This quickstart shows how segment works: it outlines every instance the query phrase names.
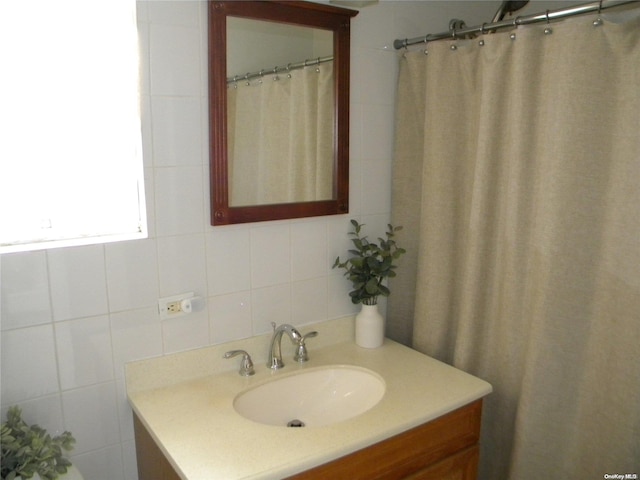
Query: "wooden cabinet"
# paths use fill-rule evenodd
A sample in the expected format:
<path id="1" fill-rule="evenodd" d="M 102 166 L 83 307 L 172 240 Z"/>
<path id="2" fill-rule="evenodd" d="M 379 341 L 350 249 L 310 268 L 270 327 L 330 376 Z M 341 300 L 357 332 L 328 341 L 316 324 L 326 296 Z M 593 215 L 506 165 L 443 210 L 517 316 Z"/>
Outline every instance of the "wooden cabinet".
<path id="1" fill-rule="evenodd" d="M 147 430 L 134 412 L 134 428 L 139 480 L 181 480 L 180 476 L 176 473 L 172 466 L 163 454 Z"/>
<path id="2" fill-rule="evenodd" d="M 482 401 L 479 400 L 432 421 L 392 437 L 366 448 L 288 478 L 288 480 L 324 480 L 328 479 L 375 480 L 406 479 L 411 480 L 476 480 L 479 449 L 479 437 L 481 417 Z M 163 455 L 138 418 L 134 416 L 134 423 L 138 461 L 139 480 L 181 480 Z"/>
<path id="3" fill-rule="evenodd" d="M 480 400 L 432 421 L 348 455 L 288 478 L 288 480 L 323 480 L 328 478 L 358 480 L 389 480 L 393 479 L 432 480 L 474 480 L 477 475 L 478 451 L 482 401 Z"/>

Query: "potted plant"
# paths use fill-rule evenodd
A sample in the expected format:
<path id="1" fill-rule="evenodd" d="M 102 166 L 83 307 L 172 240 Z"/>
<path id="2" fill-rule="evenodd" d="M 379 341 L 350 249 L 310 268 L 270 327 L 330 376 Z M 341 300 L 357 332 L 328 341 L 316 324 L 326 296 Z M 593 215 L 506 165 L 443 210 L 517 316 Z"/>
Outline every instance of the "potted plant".
<path id="1" fill-rule="evenodd" d="M 384 320 L 378 311 L 377 302 L 379 296 L 390 296 L 390 289 L 383 283 L 387 278 L 396 276 L 394 261 L 407 251 L 398 246 L 394 240 L 395 232 L 402 230 L 401 226 L 395 227 L 389 224 L 385 239 L 378 237 L 378 243 L 369 241 L 367 237 L 361 235 L 363 224 L 359 224 L 356 220 L 351 220 L 354 230 L 349 233 L 352 242 L 355 248 L 348 251 L 351 256 L 343 262 L 337 257 L 332 268 L 344 268 L 346 277 L 352 282 L 354 288 L 349 294 L 354 304 L 362 304 L 361 310 L 356 317 L 356 343 L 361 346 L 369 348 L 376 348 L 382 344 L 384 337 Z"/>
<path id="2" fill-rule="evenodd" d="M 0 426 L 1 459 L 1 476 L 2 480 L 31 479 L 54 480 L 60 478 L 70 479 L 72 476 L 66 476 L 67 472 L 73 473 L 73 478 L 82 478 L 80 474 L 71 466 L 71 462 L 65 457 L 63 451 L 70 451 L 73 447 L 75 440 L 71 433 L 66 431 L 60 435 L 52 437 L 42 428 L 37 425 L 27 425 L 21 416 L 20 407 L 14 406 L 7 411 L 7 421 Z"/>

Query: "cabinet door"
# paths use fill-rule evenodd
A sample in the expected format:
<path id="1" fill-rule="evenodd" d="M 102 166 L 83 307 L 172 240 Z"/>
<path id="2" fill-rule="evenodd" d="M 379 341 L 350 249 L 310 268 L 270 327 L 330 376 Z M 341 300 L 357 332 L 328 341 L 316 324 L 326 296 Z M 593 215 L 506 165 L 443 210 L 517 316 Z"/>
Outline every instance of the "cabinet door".
<path id="1" fill-rule="evenodd" d="M 477 446 L 479 439 L 482 401 L 479 400 L 425 424 L 343 457 L 287 478 L 287 480 L 316 480 L 339 479 L 362 480 L 393 480 L 409 478 L 421 472 L 428 476 L 418 478 L 440 480 L 449 478 L 438 472 L 447 471 L 444 466 L 429 473 L 431 468 L 450 458 L 455 458 L 460 453 Z M 464 461 L 467 466 L 477 460 L 477 451 L 475 457 L 469 454 L 452 461 L 454 466 Z M 449 477 L 453 479 L 475 480 L 474 470 L 466 466 L 471 473 L 466 476 Z"/>
<path id="2" fill-rule="evenodd" d="M 472 446 L 418 472 L 406 477 L 406 480 L 475 480 L 477 476 L 477 467 L 479 456 L 479 446 Z"/>
<path id="3" fill-rule="evenodd" d="M 136 450 L 139 480 L 181 480 L 169 462 L 165 457 L 135 413 L 134 414 L 134 426 Z"/>

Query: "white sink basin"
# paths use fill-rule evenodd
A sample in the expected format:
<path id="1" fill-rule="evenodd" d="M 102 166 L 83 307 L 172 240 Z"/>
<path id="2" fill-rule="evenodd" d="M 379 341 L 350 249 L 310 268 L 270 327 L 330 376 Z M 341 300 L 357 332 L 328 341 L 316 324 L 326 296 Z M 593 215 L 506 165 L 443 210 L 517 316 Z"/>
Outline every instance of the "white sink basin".
<path id="1" fill-rule="evenodd" d="M 247 390 L 237 395 L 234 401 L 234 408 L 241 415 L 250 420 L 264 424 L 280 426 L 323 426 L 343 421 L 363 413 L 377 404 L 383 398 L 386 388 L 384 380 L 373 371 L 353 366 L 328 366 L 309 369 L 275 379 Z"/>

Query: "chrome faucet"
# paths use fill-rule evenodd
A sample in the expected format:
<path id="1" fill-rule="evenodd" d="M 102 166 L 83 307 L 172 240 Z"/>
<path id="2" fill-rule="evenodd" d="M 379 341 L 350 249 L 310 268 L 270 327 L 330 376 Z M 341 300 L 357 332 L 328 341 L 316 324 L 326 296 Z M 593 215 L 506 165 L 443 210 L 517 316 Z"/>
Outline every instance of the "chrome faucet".
<path id="1" fill-rule="evenodd" d="M 278 369 L 284 366 L 282 359 L 281 346 L 281 341 L 283 333 L 287 333 L 292 342 L 299 343 L 303 338 L 301 334 L 292 326 L 288 324 L 283 324 L 277 327 L 275 322 L 270 322 L 274 330 L 270 345 L 267 366 L 273 369 Z"/>

